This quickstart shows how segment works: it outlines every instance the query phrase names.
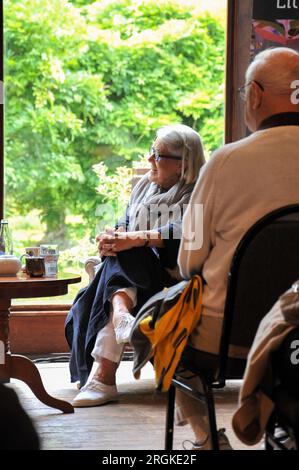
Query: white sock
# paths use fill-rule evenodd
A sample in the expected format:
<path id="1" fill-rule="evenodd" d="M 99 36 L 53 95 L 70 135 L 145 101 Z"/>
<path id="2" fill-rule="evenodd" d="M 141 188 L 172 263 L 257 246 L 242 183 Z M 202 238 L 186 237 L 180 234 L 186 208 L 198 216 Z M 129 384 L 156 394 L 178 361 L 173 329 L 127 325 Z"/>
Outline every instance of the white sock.
<path id="1" fill-rule="evenodd" d="M 133 322 L 134 318 L 129 311 L 114 311 L 113 316 L 113 320 L 114 328 L 120 323 L 122 319 L 132 320 Z"/>

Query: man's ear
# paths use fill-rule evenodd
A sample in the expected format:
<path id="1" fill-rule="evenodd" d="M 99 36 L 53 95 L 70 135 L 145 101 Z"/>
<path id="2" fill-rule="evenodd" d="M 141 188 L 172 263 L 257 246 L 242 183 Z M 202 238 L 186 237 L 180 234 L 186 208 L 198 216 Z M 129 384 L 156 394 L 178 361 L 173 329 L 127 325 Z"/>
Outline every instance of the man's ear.
<path id="1" fill-rule="evenodd" d="M 249 97 L 252 109 L 255 110 L 259 109 L 261 106 L 263 99 L 263 92 L 259 86 L 254 82 L 252 82 L 249 92 L 250 96 Z"/>

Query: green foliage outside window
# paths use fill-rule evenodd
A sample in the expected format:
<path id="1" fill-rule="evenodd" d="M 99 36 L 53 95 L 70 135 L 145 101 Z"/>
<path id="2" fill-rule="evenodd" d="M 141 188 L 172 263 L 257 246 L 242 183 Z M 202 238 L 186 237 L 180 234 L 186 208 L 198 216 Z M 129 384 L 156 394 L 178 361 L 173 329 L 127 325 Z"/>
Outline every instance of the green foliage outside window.
<path id="1" fill-rule="evenodd" d="M 5 0 L 5 40 L 6 56 L 5 71 L 6 93 L 6 211 L 9 216 L 26 214 L 33 210 L 37 210 L 45 227 L 46 239 L 70 245 L 87 234 L 93 234 L 100 215 L 96 212 L 98 205 L 120 199 L 124 205 L 123 181 L 134 161 L 140 160 L 147 150 L 157 127 L 174 122 L 182 122 L 195 128 L 202 135 L 207 155 L 222 143 L 223 133 L 224 49 L 224 29 L 220 20 L 198 12 L 195 1 L 163 0 L 106 0 L 95 2 L 84 0 Z M 105 193 L 102 189 L 110 185 L 110 190 Z M 115 183 L 115 191 L 111 187 L 111 181 Z"/>

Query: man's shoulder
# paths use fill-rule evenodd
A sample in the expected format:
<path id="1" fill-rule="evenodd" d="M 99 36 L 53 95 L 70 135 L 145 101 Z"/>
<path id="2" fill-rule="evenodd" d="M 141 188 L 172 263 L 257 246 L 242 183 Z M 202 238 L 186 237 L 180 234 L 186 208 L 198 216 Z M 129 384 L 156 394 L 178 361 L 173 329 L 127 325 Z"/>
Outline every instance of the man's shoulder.
<path id="1" fill-rule="evenodd" d="M 245 155 L 251 156 L 251 159 L 255 148 L 258 149 L 260 145 L 262 139 L 266 138 L 264 137 L 262 132 L 255 132 L 249 136 L 234 142 L 226 144 L 219 148 L 220 149 L 215 150 L 208 162 L 207 166 L 206 171 L 213 171 L 221 170 L 228 163 L 232 162 L 235 164 L 244 162 L 244 158 L 246 159 Z"/>
<path id="2" fill-rule="evenodd" d="M 252 148 L 252 145 L 263 136 L 258 132 L 255 133 L 250 135 L 244 138 L 234 142 L 226 144 L 221 147 L 214 152 L 211 158 L 217 160 L 222 160 L 236 153 L 240 153 L 242 150 L 245 151 L 250 148 Z"/>

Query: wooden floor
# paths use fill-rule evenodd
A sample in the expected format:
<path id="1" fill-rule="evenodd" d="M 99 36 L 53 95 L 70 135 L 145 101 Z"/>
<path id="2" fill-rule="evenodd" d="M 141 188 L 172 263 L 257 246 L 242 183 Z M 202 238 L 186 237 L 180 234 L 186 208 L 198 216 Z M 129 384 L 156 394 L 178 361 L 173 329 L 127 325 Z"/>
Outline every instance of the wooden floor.
<path id="1" fill-rule="evenodd" d="M 29 388 L 22 382 L 15 380 L 9 385 L 17 392 L 23 406 L 33 420 L 41 439 L 42 449 L 49 450 L 139 450 L 153 450 L 164 449 L 165 396 L 156 394 L 154 387 L 153 372 L 150 363 L 145 367 L 140 380 L 136 381 L 131 373 L 132 361 L 123 361 L 120 366 L 117 379 L 120 396 L 119 402 L 99 407 L 76 409 L 74 414 L 65 415 L 44 405 L 35 398 Z M 78 392 L 75 385 L 69 382 L 68 363 L 53 364 L 47 363 L 38 366 L 45 386 L 48 392 L 54 396 L 70 401 Z M 237 439 L 231 428 L 231 417 L 237 406 L 237 399 L 240 382 L 229 382 L 227 388 L 216 392 L 216 399 L 218 427 L 225 427 L 233 448 L 251 450 Z M 187 439 L 192 439 L 192 432 L 188 426 L 175 428 L 174 449 L 182 450 L 182 440 Z M 254 448 L 259 449 L 259 445 Z"/>

